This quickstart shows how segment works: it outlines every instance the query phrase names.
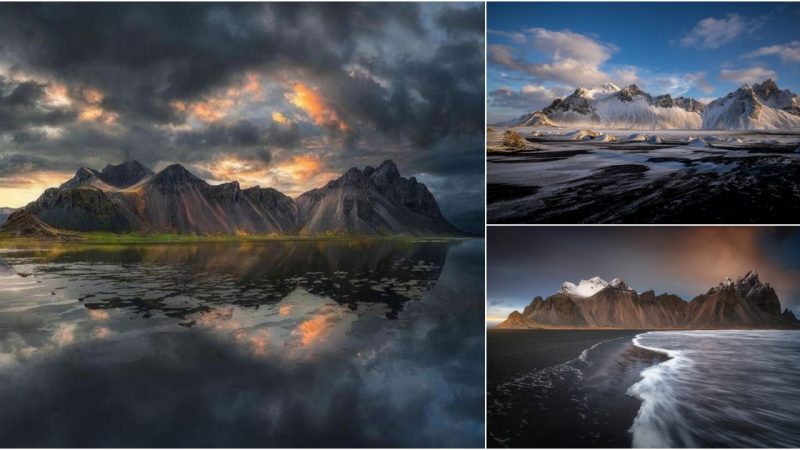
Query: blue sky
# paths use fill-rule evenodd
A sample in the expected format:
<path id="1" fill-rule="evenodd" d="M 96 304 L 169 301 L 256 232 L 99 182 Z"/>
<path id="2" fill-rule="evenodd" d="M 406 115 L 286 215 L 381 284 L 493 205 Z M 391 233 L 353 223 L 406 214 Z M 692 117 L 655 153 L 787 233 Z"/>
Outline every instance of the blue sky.
<path id="1" fill-rule="evenodd" d="M 800 290 L 796 280 L 800 279 L 800 230 L 790 227 L 769 228 L 764 227 L 488 227 L 487 236 L 487 324 L 491 326 L 506 318 L 512 310 L 521 310 L 536 296 L 547 297 L 557 292 L 564 281 L 578 282 L 598 275 L 607 281 L 619 277 L 639 292 L 652 289 L 658 294 L 666 292 L 675 294 L 688 301 L 730 276 L 734 280 L 752 269 L 757 271 L 761 281 L 774 287 L 783 307 L 788 307 L 800 316 Z"/>
<path id="2" fill-rule="evenodd" d="M 653 95 L 666 93 L 702 99 L 711 99 L 723 96 L 745 83 L 754 83 L 773 77 L 781 88 L 800 93 L 800 3 L 706 3 L 694 2 L 672 3 L 490 3 L 487 10 L 488 38 L 489 122 L 510 119 L 544 106 L 557 97 L 568 95 L 578 86 L 587 87 L 609 81 L 621 86 L 635 83 Z"/>

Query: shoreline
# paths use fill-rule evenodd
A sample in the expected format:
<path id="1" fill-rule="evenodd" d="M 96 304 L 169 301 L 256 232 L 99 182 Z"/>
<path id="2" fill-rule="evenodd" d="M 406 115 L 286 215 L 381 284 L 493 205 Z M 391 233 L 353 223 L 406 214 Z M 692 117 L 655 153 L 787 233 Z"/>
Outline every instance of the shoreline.
<path id="1" fill-rule="evenodd" d="M 489 447 L 630 447 L 632 443 L 631 429 L 642 405 L 642 400 L 629 393 L 630 387 L 641 380 L 641 372 L 666 360 L 664 355 L 634 344 L 634 339 L 650 330 L 504 330 L 500 333 L 488 333 L 487 378 L 489 409 L 487 416 L 487 441 Z M 514 345 L 504 351 L 502 346 Z"/>
<path id="2" fill-rule="evenodd" d="M 482 239 L 484 236 L 423 236 L 401 235 L 312 235 L 307 236 L 299 235 L 248 235 L 244 236 L 230 235 L 188 235 L 166 233 L 144 234 L 83 233 L 74 238 L 68 239 L 37 237 L 28 237 L 0 236 L 0 245 L 7 244 L 40 244 L 44 243 L 53 244 L 114 245 L 212 243 L 241 243 L 266 242 L 323 241 L 376 241 L 441 242 L 464 241 L 474 239 Z"/>

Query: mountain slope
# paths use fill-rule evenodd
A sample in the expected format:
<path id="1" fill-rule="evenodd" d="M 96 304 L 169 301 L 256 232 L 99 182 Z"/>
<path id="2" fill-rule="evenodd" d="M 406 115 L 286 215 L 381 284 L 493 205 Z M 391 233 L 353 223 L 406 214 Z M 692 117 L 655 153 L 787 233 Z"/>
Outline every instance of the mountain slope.
<path id="1" fill-rule="evenodd" d="M 47 189 L 40 197 L 23 209 L 51 227 L 68 230 L 125 232 L 129 231 L 210 234 L 320 234 L 331 233 L 385 234 L 389 233 L 455 235 L 460 234 L 442 215 L 434 198 L 425 185 L 401 176 L 393 162 L 387 160 L 376 169 L 368 167 L 362 171 L 354 168 L 322 188 L 309 191 L 294 200 L 274 189 L 255 187 L 242 190 L 237 181 L 213 186 L 195 176 L 178 163 L 154 173 L 137 162 L 127 162 L 116 166 L 108 165 L 101 171 L 81 167 L 72 178 L 57 188 Z"/>
<path id="2" fill-rule="evenodd" d="M 774 289 L 767 283 L 761 283 L 756 272 L 752 271 L 735 281 L 727 279 L 707 292 L 687 302 L 674 295 L 664 294 L 656 296 L 652 290 L 639 294 L 617 278 L 609 284 L 597 277 L 582 282 L 577 286 L 566 282 L 559 292 L 545 299 L 537 297 L 521 312 L 514 312 L 497 328 L 585 327 L 600 327 L 642 329 L 665 328 L 707 328 L 714 329 L 737 328 L 794 328 L 800 325 L 788 309 L 782 313 L 780 303 Z"/>
<path id="3" fill-rule="evenodd" d="M 800 128 L 800 97 L 787 90 L 780 91 L 772 79 L 768 79 L 762 83 L 751 86 L 744 85 L 734 92 L 709 104 L 703 116 L 703 129 L 740 129 L 744 130 L 761 129 L 789 129 Z"/>
<path id="4" fill-rule="evenodd" d="M 713 101 L 706 106 L 694 99 L 681 97 L 673 99 L 669 94 L 654 97 L 633 84 L 623 89 L 614 90 L 616 86 L 606 85 L 602 88 L 578 89 L 565 99 L 557 99 L 544 109 L 522 116 L 512 125 L 519 126 L 547 126 L 600 127 L 608 129 L 724 129 L 728 130 L 773 129 L 800 129 L 800 96 L 788 90 L 780 90 L 773 80 L 769 79 L 762 83 L 751 86 L 746 85 L 722 98 Z"/>
<path id="5" fill-rule="evenodd" d="M 377 168 L 367 167 L 362 171 L 354 167 L 338 179 L 330 182 L 324 187 L 307 192 L 296 198 L 302 233 L 315 234 L 330 232 L 338 233 L 375 234 L 389 233 L 428 234 L 460 234 L 443 216 L 433 196 L 424 184 L 418 183 L 415 178 L 402 178 L 393 161 L 385 161 Z"/>
<path id="6" fill-rule="evenodd" d="M 17 210 L 17 208 L 1 207 L 0 208 L 0 225 L 2 225 L 11 214 Z"/>
<path id="7" fill-rule="evenodd" d="M 517 125 L 528 126 L 556 125 L 561 126 L 596 126 L 608 128 L 639 129 L 680 129 L 697 128 L 701 126 L 703 105 L 693 99 L 681 98 L 673 99 L 668 95 L 654 97 L 643 91 L 634 84 L 621 90 L 610 84 L 603 89 L 593 88 L 589 89 L 577 88 L 574 93 L 562 100 L 558 99 L 542 110 L 522 117 Z"/>

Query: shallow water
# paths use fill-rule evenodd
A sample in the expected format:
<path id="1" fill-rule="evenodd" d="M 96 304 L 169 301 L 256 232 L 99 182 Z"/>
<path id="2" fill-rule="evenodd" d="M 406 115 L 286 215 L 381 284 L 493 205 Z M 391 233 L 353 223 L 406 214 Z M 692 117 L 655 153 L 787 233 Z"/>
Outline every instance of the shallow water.
<path id="1" fill-rule="evenodd" d="M 45 245 L 38 248 L 0 248 L 0 441 L 6 446 L 326 446 L 482 446 L 484 406 L 483 361 L 483 240 L 460 242 L 323 241 L 117 246 Z"/>
<path id="2" fill-rule="evenodd" d="M 644 401 L 632 428 L 634 447 L 800 447 L 800 431 L 797 426 L 800 421 L 800 331 L 677 331 L 646 333 L 636 338 L 637 345 L 670 355 L 669 360 L 645 370 L 640 381 L 628 391 Z"/>
<path id="3" fill-rule="evenodd" d="M 626 389 L 637 381 L 642 370 L 664 359 L 660 354 L 639 350 L 631 344 L 631 335 L 623 331 L 604 330 L 595 332 L 606 336 L 597 336 L 597 342 L 581 349 L 573 349 L 573 358 L 563 362 L 530 370 L 520 370 L 507 374 L 502 381 L 492 379 L 490 371 L 488 399 L 488 447 L 583 448 L 622 448 L 631 446 L 630 425 L 633 421 L 640 404 L 638 400 L 626 394 Z M 552 339 L 584 339 L 581 333 L 596 333 L 591 331 L 573 331 L 548 330 L 540 332 L 540 345 L 526 354 L 525 359 L 547 358 L 553 353 L 557 354 Z M 536 331 L 517 335 L 519 345 L 535 341 Z M 522 367 L 526 365 L 517 355 L 509 356 L 502 364 Z"/>

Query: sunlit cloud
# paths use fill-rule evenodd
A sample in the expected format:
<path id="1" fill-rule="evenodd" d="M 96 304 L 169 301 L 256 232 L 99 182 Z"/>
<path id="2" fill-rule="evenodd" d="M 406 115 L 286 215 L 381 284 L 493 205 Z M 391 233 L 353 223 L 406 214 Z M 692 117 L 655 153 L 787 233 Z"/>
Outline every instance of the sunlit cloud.
<path id="1" fill-rule="evenodd" d="M 107 327 L 98 327 L 93 330 L 92 335 L 95 339 L 105 339 L 109 337 L 112 333 L 111 330 Z"/>
<path id="2" fill-rule="evenodd" d="M 302 110 L 307 114 L 316 125 L 326 127 L 331 127 L 342 131 L 346 131 L 350 128 L 329 105 L 325 101 L 319 93 L 310 87 L 303 83 L 298 82 L 292 85 L 292 91 L 285 94 L 286 99 L 293 105 Z"/>
<path id="3" fill-rule="evenodd" d="M 72 323 L 68 324 L 61 324 L 56 330 L 52 336 L 51 340 L 55 345 L 59 347 L 63 347 L 72 344 L 75 340 L 75 336 L 76 324 Z"/>
<path id="4" fill-rule="evenodd" d="M 69 172 L 43 171 L 36 171 L 26 172 L 24 171 L 18 174 L 6 175 L 0 175 L 0 199 L 2 199 L 2 206 L 13 207 L 19 207 L 24 206 L 34 199 L 38 198 L 44 190 L 50 187 L 57 186 L 69 179 L 75 173 Z"/>
<path id="5" fill-rule="evenodd" d="M 280 124 L 286 124 L 288 121 L 287 117 L 282 113 L 280 112 L 275 111 L 274 113 L 273 111 L 271 116 L 273 121 Z"/>
<path id="6" fill-rule="evenodd" d="M 239 83 L 230 86 L 222 90 L 216 95 L 210 95 L 200 100 L 192 101 L 177 100 L 172 102 L 172 107 L 177 111 L 194 117 L 203 122 L 213 122 L 221 120 L 229 116 L 236 108 L 242 104 L 257 102 L 263 100 L 263 90 L 259 76 L 248 72 Z"/>
<path id="7" fill-rule="evenodd" d="M 91 309 L 87 311 L 90 318 L 91 319 L 97 321 L 103 321 L 108 320 L 110 316 L 108 312 L 106 310 L 96 309 Z"/>
<path id="8" fill-rule="evenodd" d="M 323 315 L 319 315 L 305 321 L 300 324 L 296 329 L 297 334 L 299 334 L 301 343 L 304 346 L 309 346 L 322 338 L 328 326 L 328 316 Z"/>
<path id="9" fill-rule="evenodd" d="M 88 88 L 83 90 L 83 97 L 86 102 L 94 105 L 99 104 L 103 100 L 104 96 L 102 92 L 96 89 Z"/>
<path id="10" fill-rule="evenodd" d="M 752 68 L 734 69 L 723 69 L 720 71 L 719 78 L 725 81 L 732 81 L 741 84 L 751 84 L 758 83 L 768 78 L 776 80 L 778 76 L 775 71 L 762 67 L 750 67 Z"/>
<path id="11" fill-rule="evenodd" d="M 800 62 L 800 41 L 793 41 L 788 43 L 763 47 L 743 55 L 742 58 L 756 58 L 770 56 L 778 56 L 783 62 Z"/>
<path id="12" fill-rule="evenodd" d="M 71 105 L 72 101 L 68 93 L 68 89 L 66 85 L 54 82 L 50 82 L 47 86 L 45 90 L 46 95 L 45 100 L 48 105 L 55 107 L 65 107 Z"/>
<path id="13" fill-rule="evenodd" d="M 747 21 L 737 14 L 728 14 L 726 17 L 717 19 L 713 17 L 704 18 L 698 22 L 692 30 L 687 33 L 679 40 L 679 44 L 683 47 L 694 47 L 706 49 L 716 49 L 732 41 L 738 37 L 748 32 L 751 32 L 755 24 Z"/>
<path id="14" fill-rule="evenodd" d="M 196 163 L 195 166 L 210 174 L 211 181 L 219 183 L 223 182 L 238 181 L 243 188 L 255 186 L 272 187 L 290 196 L 298 195 L 313 187 L 318 187 L 339 176 L 339 173 L 329 169 L 320 157 L 312 153 L 291 156 L 284 160 L 277 160 L 267 163 L 259 159 L 248 159 L 238 156 L 227 154 L 220 155 L 209 163 Z"/>

